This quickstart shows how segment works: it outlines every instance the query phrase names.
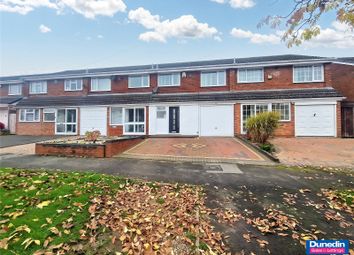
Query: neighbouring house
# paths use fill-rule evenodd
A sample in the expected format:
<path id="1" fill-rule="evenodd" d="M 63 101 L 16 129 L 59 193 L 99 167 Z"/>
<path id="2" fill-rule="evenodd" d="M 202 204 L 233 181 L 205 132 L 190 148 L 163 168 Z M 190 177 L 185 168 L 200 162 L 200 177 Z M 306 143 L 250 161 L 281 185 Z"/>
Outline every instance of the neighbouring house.
<path id="1" fill-rule="evenodd" d="M 296 55 L 271 56 L 190 62 L 76 70 L 19 77 L 0 77 L 1 96 L 5 97 L 13 84 L 20 86 L 22 100 L 16 104 L 17 114 L 16 133 L 22 135 L 82 135 L 91 130 L 99 130 L 101 134 L 111 136 L 131 135 L 230 136 L 246 134 L 245 123 L 248 118 L 264 111 L 277 111 L 281 114 L 280 126 L 275 135 L 288 137 L 301 136 L 317 136 L 340 137 L 342 125 L 341 103 L 353 90 L 353 76 L 349 76 L 340 88 L 335 85 L 336 72 L 343 67 L 352 70 L 352 65 L 336 58 Z"/>
<path id="2" fill-rule="evenodd" d="M 4 85 L 0 82 L 0 122 L 4 124 L 5 128 L 6 129 L 10 130 L 10 133 L 14 134 L 16 131 L 16 109 L 15 107 L 18 102 L 22 99 L 22 96 L 21 85 L 17 84 L 12 84 L 11 79 L 15 77 L 3 77 L 0 79 L 6 79 L 8 84 Z"/>
<path id="3" fill-rule="evenodd" d="M 348 57 L 346 58 L 339 58 L 331 64 L 332 80 L 332 84 L 334 88 L 347 98 L 343 99 L 341 111 L 342 111 L 342 137 L 354 137 L 354 57 Z"/>

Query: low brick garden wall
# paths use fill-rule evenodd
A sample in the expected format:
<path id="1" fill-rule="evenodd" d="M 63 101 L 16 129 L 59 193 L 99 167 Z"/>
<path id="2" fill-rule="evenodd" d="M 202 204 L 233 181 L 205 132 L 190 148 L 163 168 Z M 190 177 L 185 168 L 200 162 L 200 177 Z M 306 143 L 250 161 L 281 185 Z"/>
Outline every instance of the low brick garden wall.
<path id="1" fill-rule="evenodd" d="M 88 144 L 82 143 L 68 143 L 57 141 L 59 142 L 44 142 L 36 143 L 35 152 L 37 155 L 54 156 L 79 157 L 107 158 L 113 157 L 113 156 L 121 153 L 138 144 L 143 141 L 144 137 L 118 137 L 120 138 L 108 140 L 102 143 L 98 144 L 92 143 Z"/>

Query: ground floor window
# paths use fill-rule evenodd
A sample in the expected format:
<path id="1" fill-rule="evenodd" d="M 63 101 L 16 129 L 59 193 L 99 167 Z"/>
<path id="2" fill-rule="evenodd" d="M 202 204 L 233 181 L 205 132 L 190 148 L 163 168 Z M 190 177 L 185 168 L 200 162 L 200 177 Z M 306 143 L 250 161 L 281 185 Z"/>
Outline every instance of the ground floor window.
<path id="1" fill-rule="evenodd" d="M 145 108 L 125 108 L 124 111 L 124 116 L 125 114 L 124 121 L 124 133 L 127 134 L 145 134 Z"/>
<path id="2" fill-rule="evenodd" d="M 54 122 L 55 120 L 55 114 L 56 110 L 54 109 L 43 109 L 43 121 L 46 122 Z"/>
<path id="3" fill-rule="evenodd" d="M 242 105 L 242 133 L 246 133 L 246 123 L 248 119 L 249 118 L 258 114 L 264 112 L 270 111 L 279 112 L 280 116 L 280 121 L 290 121 L 290 103 L 262 103 L 258 104 L 246 104 Z"/>
<path id="4" fill-rule="evenodd" d="M 77 132 L 77 109 L 59 109 L 57 110 L 56 127 L 56 133 L 59 134 L 76 134 Z"/>
<path id="5" fill-rule="evenodd" d="M 20 112 L 20 122 L 39 122 L 40 120 L 40 116 L 39 111 L 41 110 L 37 109 L 21 109 Z"/>
<path id="6" fill-rule="evenodd" d="M 123 108 L 121 107 L 111 107 L 111 125 L 122 125 L 123 123 Z"/>

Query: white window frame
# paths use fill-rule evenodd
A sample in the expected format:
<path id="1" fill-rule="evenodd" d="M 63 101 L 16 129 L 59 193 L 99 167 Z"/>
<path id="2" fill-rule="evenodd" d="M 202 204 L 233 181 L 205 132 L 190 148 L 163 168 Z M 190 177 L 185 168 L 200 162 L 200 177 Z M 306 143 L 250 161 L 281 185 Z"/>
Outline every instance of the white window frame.
<path id="1" fill-rule="evenodd" d="M 64 90 L 67 91 L 82 91 L 83 89 L 83 79 L 66 79 L 64 82 Z M 75 81 L 75 85 L 76 89 L 72 89 L 72 86 Z"/>
<path id="2" fill-rule="evenodd" d="M 43 122 L 47 122 L 49 123 L 56 122 L 56 118 L 57 112 L 56 114 L 56 109 L 52 108 L 44 108 L 43 111 Z M 46 120 L 45 115 L 47 113 L 54 113 L 54 120 L 50 121 L 52 120 Z"/>
<path id="3" fill-rule="evenodd" d="M 112 83 L 110 78 L 108 77 L 101 77 L 97 78 L 91 78 L 90 87 L 91 90 L 89 91 L 93 92 L 106 91 L 111 91 L 111 86 L 112 86 L 111 82 Z M 98 84 L 97 89 L 93 89 L 93 81 L 96 80 L 97 80 L 98 83 L 99 81 L 100 80 L 105 80 L 105 79 L 109 80 L 109 88 L 107 89 L 99 89 L 99 84 Z"/>
<path id="4" fill-rule="evenodd" d="M 246 134 L 246 130 L 244 129 L 243 112 L 243 108 L 244 106 L 253 105 L 255 110 L 254 111 L 255 115 L 252 116 L 255 116 L 257 115 L 257 105 L 267 105 L 267 112 L 272 112 L 272 105 L 275 104 L 279 103 L 280 104 L 284 104 L 288 105 L 289 109 L 289 116 L 287 120 L 279 120 L 279 122 L 290 122 L 291 120 L 291 103 L 289 102 L 280 102 L 274 101 L 276 102 L 265 102 L 249 103 L 245 103 L 241 104 L 240 112 L 241 114 L 240 120 L 241 122 L 241 134 Z"/>
<path id="5" fill-rule="evenodd" d="M 47 81 L 32 81 L 34 82 L 30 82 L 29 94 L 46 94 L 48 89 L 47 86 Z M 36 83 L 36 85 L 38 84 L 41 83 L 42 89 L 40 92 L 36 91 L 34 93 L 33 88 L 33 87 Z M 46 89 L 43 89 L 44 88 Z"/>
<path id="6" fill-rule="evenodd" d="M 159 73 L 158 76 L 158 86 L 161 87 L 171 87 L 180 86 L 181 84 L 181 73 L 177 72 L 173 72 L 175 73 Z M 171 76 L 171 79 L 172 83 L 168 85 L 164 85 L 160 83 L 160 77 L 162 77 L 163 76 Z M 177 83 L 173 83 L 174 80 L 173 77 L 174 76 L 176 75 L 178 77 L 178 81 Z"/>
<path id="7" fill-rule="evenodd" d="M 8 95 L 22 95 L 22 84 L 11 84 L 9 85 L 8 86 Z M 13 86 L 19 87 L 19 91 L 16 93 L 11 92 L 11 91 L 10 87 L 15 87 Z"/>
<path id="8" fill-rule="evenodd" d="M 137 89 L 142 88 L 146 88 L 150 87 L 150 74 L 144 74 L 142 75 L 132 75 L 128 76 L 128 88 Z M 132 78 L 136 78 L 139 77 L 141 78 L 141 82 L 140 85 L 142 86 L 135 87 L 137 86 L 132 86 L 131 84 L 131 80 Z M 147 77 L 148 84 L 146 85 L 143 84 L 143 79 L 144 81 L 143 77 Z"/>
<path id="9" fill-rule="evenodd" d="M 212 71 L 202 71 L 200 74 L 200 86 L 203 87 L 219 87 L 226 86 L 227 82 L 227 79 L 226 70 L 216 70 Z M 209 73 L 216 73 L 217 77 L 217 84 L 207 85 L 203 84 L 203 77 L 202 79 L 203 74 L 207 74 Z M 220 76 L 219 78 L 219 73 L 223 73 L 224 79 L 224 83 L 220 83 L 219 85 Z"/>
<path id="10" fill-rule="evenodd" d="M 28 108 L 24 109 L 20 109 L 19 114 L 19 122 L 34 123 L 40 122 L 40 109 L 38 108 Z M 26 119 L 26 115 L 29 114 L 33 114 L 34 116 L 33 121 L 27 121 Z M 22 113 L 22 111 L 24 111 L 25 117 L 25 119 L 21 119 Z M 35 115 L 35 111 L 38 111 L 38 119 L 35 119 L 36 113 Z"/>
<path id="11" fill-rule="evenodd" d="M 110 107 L 110 125 L 113 126 L 123 126 L 124 124 L 124 107 L 117 106 L 114 106 Z M 120 108 L 122 111 L 122 118 L 121 123 L 113 123 L 112 120 L 113 119 L 112 116 L 112 108 Z"/>
<path id="12" fill-rule="evenodd" d="M 313 65 L 294 65 L 293 68 L 293 83 L 299 83 L 297 84 L 305 83 L 309 83 L 324 82 L 324 65 L 322 64 L 315 64 Z M 298 67 L 311 67 L 312 69 L 312 80 L 310 81 L 296 81 L 295 78 L 295 69 Z M 315 75 L 314 67 L 317 66 L 321 66 L 322 79 L 320 80 L 314 80 Z"/>
<path id="13" fill-rule="evenodd" d="M 263 83 L 264 81 L 264 68 L 239 68 L 241 69 L 237 69 L 237 83 Z M 262 79 L 258 81 L 258 80 L 256 81 L 248 80 L 247 73 L 250 70 L 261 70 L 262 72 Z M 247 81 L 240 81 L 240 71 L 246 71 L 246 77 Z"/>
<path id="14" fill-rule="evenodd" d="M 147 129 L 146 122 L 146 107 L 144 106 L 140 106 L 142 107 L 136 106 L 138 107 L 129 107 L 123 108 L 123 135 L 145 135 L 146 133 L 146 127 Z M 137 109 L 144 109 L 144 122 L 126 122 L 125 113 L 126 115 L 126 110 L 130 110 L 128 109 L 134 109 L 134 118 L 135 120 L 136 110 Z M 144 125 L 144 132 L 126 132 L 126 125 Z"/>
<path id="15" fill-rule="evenodd" d="M 55 134 L 58 135 L 76 135 L 78 134 L 78 130 L 79 126 L 78 121 L 79 116 L 78 115 L 78 109 L 76 108 L 58 108 L 60 109 L 56 109 L 56 114 L 55 127 Z M 65 130 L 67 129 L 67 125 L 76 125 L 76 132 L 57 132 L 57 126 L 58 124 L 62 124 L 65 125 Z M 76 112 L 75 114 L 76 118 L 76 122 L 67 122 L 67 120 L 66 119 L 68 110 L 75 110 Z M 57 118 L 58 113 L 57 112 L 60 110 L 65 110 L 65 117 L 64 122 L 57 122 L 58 119 Z"/>

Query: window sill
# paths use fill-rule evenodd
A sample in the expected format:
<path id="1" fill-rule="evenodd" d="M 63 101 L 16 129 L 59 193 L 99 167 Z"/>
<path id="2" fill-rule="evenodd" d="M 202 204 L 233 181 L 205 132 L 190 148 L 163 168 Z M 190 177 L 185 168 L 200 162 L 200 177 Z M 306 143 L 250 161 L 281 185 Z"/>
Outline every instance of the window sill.
<path id="1" fill-rule="evenodd" d="M 294 84 L 299 84 L 314 83 L 324 83 L 323 79 L 322 81 L 303 81 L 299 82 L 293 81 Z"/>
<path id="2" fill-rule="evenodd" d="M 264 81 L 256 81 L 242 82 L 237 81 L 236 85 L 237 84 L 246 84 L 259 83 L 264 83 Z"/>
<path id="3" fill-rule="evenodd" d="M 202 85 L 199 87 L 204 88 L 220 87 L 225 87 L 228 85 L 210 85 L 208 86 Z"/>
<path id="4" fill-rule="evenodd" d="M 40 123 L 39 119 L 38 121 L 18 121 L 21 123 Z"/>
<path id="5" fill-rule="evenodd" d="M 28 94 L 33 95 L 40 95 L 47 94 L 47 92 L 44 92 L 32 93 L 31 92 Z"/>

